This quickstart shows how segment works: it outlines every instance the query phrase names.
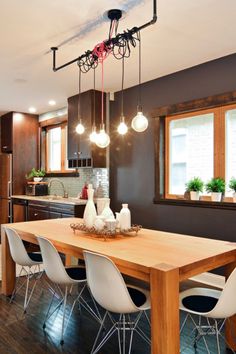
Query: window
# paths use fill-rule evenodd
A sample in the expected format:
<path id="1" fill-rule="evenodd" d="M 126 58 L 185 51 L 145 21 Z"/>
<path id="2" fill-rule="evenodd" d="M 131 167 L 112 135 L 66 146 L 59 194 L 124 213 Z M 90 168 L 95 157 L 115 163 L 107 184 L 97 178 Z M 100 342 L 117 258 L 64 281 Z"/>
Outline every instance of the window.
<path id="1" fill-rule="evenodd" d="M 221 177 L 225 179 L 226 183 L 226 191 L 224 201 L 232 201 L 232 191 L 230 191 L 228 186 L 229 182 L 232 177 L 236 178 L 236 105 L 227 105 L 212 109 L 202 110 L 197 112 L 168 116 L 165 119 L 165 177 L 164 196 L 171 199 L 182 198 L 186 189 L 186 182 L 196 176 L 200 177 L 205 183 L 213 177 Z M 203 196 L 203 199 L 208 200 L 207 196 Z"/>
<path id="2" fill-rule="evenodd" d="M 50 173 L 55 172 L 64 172 L 68 171 L 67 152 L 67 124 L 64 123 L 56 126 L 51 126 L 46 128 L 46 171 Z"/>

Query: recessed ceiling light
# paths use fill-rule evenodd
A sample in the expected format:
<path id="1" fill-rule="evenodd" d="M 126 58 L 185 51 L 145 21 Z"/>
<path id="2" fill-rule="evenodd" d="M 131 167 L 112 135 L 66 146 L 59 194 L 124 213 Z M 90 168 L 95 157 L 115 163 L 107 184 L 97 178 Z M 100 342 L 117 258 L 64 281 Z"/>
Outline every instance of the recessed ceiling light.
<path id="1" fill-rule="evenodd" d="M 51 106 L 52 106 L 56 105 L 56 101 L 54 100 L 49 100 L 48 104 Z"/>
<path id="2" fill-rule="evenodd" d="M 35 113 L 36 112 L 36 108 L 34 107 L 29 107 L 28 111 L 31 113 Z"/>
<path id="3" fill-rule="evenodd" d="M 57 116 L 63 116 L 63 112 L 59 111 L 58 113 L 57 111 Z"/>

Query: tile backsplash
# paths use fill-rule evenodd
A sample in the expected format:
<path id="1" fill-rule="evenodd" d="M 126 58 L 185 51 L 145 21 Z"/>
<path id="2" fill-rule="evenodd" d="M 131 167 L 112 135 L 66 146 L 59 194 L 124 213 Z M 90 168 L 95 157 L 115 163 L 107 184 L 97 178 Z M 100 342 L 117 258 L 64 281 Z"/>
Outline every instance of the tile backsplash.
<path id="1" fill-rule="evenodd" d="M 57 179 L 61 180 L 65 186 L 66 191 L 70 197 L 77 197 L 81 192 L 85 182 L 92 184 L 95 190 L 97 188 L 100 182 L 104 191 L 104 197 L 109 197 L 109 172 L 108 168 L 87 168 L 79 170 L 79 177 L 57 177 Z M 49 193 L 52 194 L 62 195 L 63 191 L 62 190 L 62 186 L 58 183 L 54 182 L 50 188 Z M 49 180 L 48 181 L 54 177 L 45 179 L 45 180 Z"/>

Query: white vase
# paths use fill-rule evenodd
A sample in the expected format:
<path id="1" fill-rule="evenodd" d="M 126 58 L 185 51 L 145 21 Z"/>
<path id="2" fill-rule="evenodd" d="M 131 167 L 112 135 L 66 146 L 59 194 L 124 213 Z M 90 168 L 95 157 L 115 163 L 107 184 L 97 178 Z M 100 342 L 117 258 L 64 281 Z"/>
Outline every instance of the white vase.
<path id="1" fill-rule="evenodd" d="M 233 202 L 236 203 L 236 192 L 234 192 L 233 195 Z"/>
<path id="2" fill-rule="evenodd" d="M 101 215 L 104 209 L 107 204 L 107 202 L 110 202 L 110 198 L 96 198 L 97 214 L 100 215 Z"/>
<path id="3" fill-rule="evenodd" d="M 212 192 L 211 195 L 211 200 L 215 202 L 220 202 L 222 198 L 222 193 L 220 192 Z"/>
<path id="4" fill-rule="evenodd" d="M 196 200 L 194 201 L 199 200 L 200 197 L 199 192 L 200 191 L 190 191 L 190 199 L 192 200 Z"/>
<path id="5" fill-rule="evenodd" d="M 88 195 L 88 200 L 85 207 L 83 218 L 85 225 L 89 228 L 93 227 L 94 222 L 97 215 L 97 214 L 93 199 L 94 194 L 94 190 L 90 184 L 89 187 L 87 191 Z"/>
<path id="6" fill-rule="evenodd" d="M 114 219 L 114 215 L 110 207 L 110 200 L 111 199 L 107 198 L 105 206 L 101 214 L 101 216 L 102 216 L 106 219 Z"/>
<path id="7" fill-rule="evenodd" d="M 128 208 L 128 204 L 122 204 L 122 209 L 121 209 L 119 218 L 120 230 L 123 231 L 129 229 L 131 226 L 131 214 L 129 209 Z"/>

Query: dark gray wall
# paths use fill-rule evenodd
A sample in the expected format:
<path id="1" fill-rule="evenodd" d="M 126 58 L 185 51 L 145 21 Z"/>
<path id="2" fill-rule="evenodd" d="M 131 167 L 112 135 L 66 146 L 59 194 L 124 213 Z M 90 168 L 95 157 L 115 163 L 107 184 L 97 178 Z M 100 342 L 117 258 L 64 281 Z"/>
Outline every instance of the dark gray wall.
<path id="1" fill-rule="evenodd" d="M 150 118 L 150 124 L 148 130 L 143 133 L 130 132 L 126 137 L 119 137 L 116 132 L 120 111 L 120 91 L 115 96 L 115 101 L 111 103 L 111 129 L 112 141 L 110 153 L 110 164 L 111 168 L 110 181 L 110 193 L 113 210 L 120 211 L 122 201 L 129 203 L 132 216 L 132 222 L 141 224 L 145 227 L 174 232 L 236 241 L 236 211 L 194 207 L 162 205 L 153 204 L 154 192 L 154 140 L 159 138 L 153 134 L 153 123 Z M 155 108 L 171 104 L 178 103 L 236 90 L 236 54 L 225 57 L 190 68 L 143 84 L 142 89 L 142 100 L 144 110 L 147 115 Z M 124 91 L 124 112 L 129 124 L 136 111 L 137 97 L 137 86 Z"/>

